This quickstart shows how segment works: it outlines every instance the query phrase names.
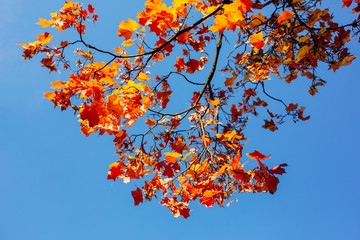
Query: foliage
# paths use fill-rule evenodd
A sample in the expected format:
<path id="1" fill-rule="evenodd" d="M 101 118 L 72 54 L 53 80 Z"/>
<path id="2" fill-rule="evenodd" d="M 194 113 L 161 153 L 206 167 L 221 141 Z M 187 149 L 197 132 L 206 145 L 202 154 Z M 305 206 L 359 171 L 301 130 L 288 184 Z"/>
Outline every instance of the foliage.
<path id="1" fill-rule="evenodd" d="M 119 160 L 111 164 L 107 178 L 115 181 L 120 178 L 126 183 L 133 179 L 143 179 L 143 186 L 131 192 L 136 205 L 146 200 L 161 197 L 161 202 L 176 216 L 189 217 L 189 203 L 197 199 L 208 208 L 216 204 L 222 206 L 236 192 L 276 192 L 279 181 L 277 175 L 285 174 L 286 163 L 270 168 L 264 164 L 271 155 L 263 155 L 257 150 L 243 158 L 243 148 L 249 139 L 243 133 L 251 116 L 266 114 L 263 127 L 274 132 L 287 118 L 295 122 L 308 120 L 311 116 L 304 116 L 304 108 L 295 103 L 286 103 L 266 92 L 266 85 L 272 77 L 281 79 L 289 84 L 300 76 L 310 79 L 309 93 L 314 96 L 326 82 L 318 76 L 316 71 L 321 61 L 334 71 L 351 63 L 355 58 L 345 45 L 359 34 L 359 24 L 360 0 L 343 0 L 343 7 L 355 6 L 352 11 L 355 17 L 354 21 L 344 26 L 336 23 L 330 9 L 321 9 L 321 0 L 236 0 L 232 1 L 208 0 L 173 0 L 172 4 L 167 5 L 161 0 L 147 0 L 143 11 L 138 12 L 136 20 L 129 19 L 120 23 L 117 34 L 124 42 L 113 50 L 104 50 L 90 44 L 84 37 L 88 22 L 96 22 L 99 18 L 92 5 L 85 6 L 68 0 L 58 12 L 52 13 L 50 20 L 42 19 L 37 23 L 44 27 L 52 27 L 62 31 L 73 28 L 77 31 L 78 41 L 61 41 L 58 46 L 50 44 L 52 37 L 48 31 L 37 36 L 38 40 L 27 44 L 22 44 L 24 59 L 30 59 L 39 54 L 45 54 L 40 63 L 51 72 L 70 71 L 69 80 L 52 82 L 53 92 L 45 92 L 45 97 L 63 110 L 71 109 L 78 115 L 82 133 L 87 136 L 96 132 L 101 135 L 106 133 L 113 137 Z M 178 105 L 183 108 L 173 114 L 174 108 L 168 108 L 173 93 L 172 84 L 173 79 L 182 79 L 184 84 L 189 84 L 192 97 Z M 149 70 L 162 72 L 155 66 L 161 66 L 164 61 L 173 62 L 173 67 L 165 75 L 155 74 Z M 228 55 L 222 54 L 224 34 L 231 36 L 225 40 L 236 39 Z M 68 56 L 71 47 L 79 47 L 75 49 L 76 65 L 72 66 Z M 253 169 L 245 170 L 246 157 L 254 160 L 258 165 Z M 144 122 L 149 130 L 137 134 L 135 126 Z M 226 59 L 225 66 L 219 66 L 220 55 Z M 268 104 L 269 99 L 283 107 L 273 107 Z M 105 63 L 94 58 L 107 59 Z M 198 74 L 206 71 L 207 76 Z M 223 79 L 219 71 L 227 77 Z"/>

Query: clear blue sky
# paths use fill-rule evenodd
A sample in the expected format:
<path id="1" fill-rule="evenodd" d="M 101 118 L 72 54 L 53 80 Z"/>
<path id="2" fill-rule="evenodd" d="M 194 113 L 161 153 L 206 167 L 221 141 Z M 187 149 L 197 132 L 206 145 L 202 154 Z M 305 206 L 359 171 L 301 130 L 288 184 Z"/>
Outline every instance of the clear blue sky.
<path id="1" fill-rule="evenodd" d="M 72 113 L 53 109 L 52 103 L 43 99 L 43 93 L 49 89 L 50 82 L 60 79 L 57 75 L 49 75 L 47 70 L 40 67 L 38 61 L 21 61 L 21 48 L 16 44 L 34 41 L 37 34 L 46 31 L 34 23 L 41 17 L 47 18 L 62 5 L 64 1 L 26 0 L 0 0 L 2 11 L 0 18 L 0 72 L 1 76 L 0 101 L 1 126 L 0 145 L 0 240 L 126 239 L 130 240 L 227 239 L 267 240 L 342 239 L 353 240 L 360 239 L 360 182 L 359 178 L 360 160 L 359 122 L 360 118 L 359 98 L 360 82 L 359 74 L 360 62 L 359 45 L 352 45 L 352 49 L 359 57 L 349 66 L 337 72 L 323 71 L 322 75 L 329 83 L 313 98 L 306 93 L 307 84 L 300 79 L 294 84 L 304 93 L 295 92 L 296 100 L 307 107 L 307 113 L 311 113 L 311 120 L 295 125 L 289 122 L 274 133 L 254 127 L 248 134 L 251 139 L 250 151 L 256 148 L 265 154 L 271 154 L 274 164 L 288 162 L 287 174 L 280 177 L 280 182 L 277 194 L 239 194 L 235 197 L 240 201 L 226 208 L 206 208 L 197 204 L 192 205 L 191 217 L 187 219 L 174 219 L 167 209 L 155 201 L 135 207 L 130 192 L 135 186 L 106 180 L 108 165 L 116 159 L 111 138 L 94 136 L 88 138 L 80 134 L 79 125 Z M 98 42 L 105 47 L 115 39 L 119 21 L 135 17 L 138 10 L 143 8 L 143 0 L 92 1 L 100 18 L 93 32 L 92 42 Z"/>

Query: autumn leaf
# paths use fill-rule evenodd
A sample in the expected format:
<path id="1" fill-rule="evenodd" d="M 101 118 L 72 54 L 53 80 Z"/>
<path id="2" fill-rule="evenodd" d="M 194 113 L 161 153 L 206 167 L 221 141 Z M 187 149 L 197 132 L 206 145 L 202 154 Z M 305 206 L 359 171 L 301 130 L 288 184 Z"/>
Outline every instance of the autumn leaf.
<path id="1" fill-rule="evenodd" d="M 115 181 L 118 178 L 124 174 L 124 172 L 120 163 L 121 162 L 115 162 L 111 164 L 110 164 L 109 168 L 111 169 L 108 171 L 108 174 L 107 179 L 110 179 Z"/>
<path id="2" fill-rule="evenodd" d="M 296 61 L 298 62 L 304 58 L 306 54 L 308 54 L 312 48 L 314 46 L 310 45 L 306 45 L 302 47 L 301 47 L 298 52 L 295 58 Z"/>
<path id="3" fill-rule="evenodd" d="M 209 30 L 215 33 L 216 32 L 222 33 L 226 28 L 229 24 L 228 25 L 228 20 L 226 16 L 222 15 L 218 15 L 215 19 L 214 21 L 214 25 L 209 28 Z"/>
<path id="4" fill-rule="evenodd" d="M 298 112 L 298 118 L 303 121 L 309 120 L 310 118 L 310 116 L 305 117 L 304 118 L 303 113 L 305 109 L 305 107 L 301 107 Z"/>
<path id="5" fill-rule="evenodd" d="M 85 119 L 89 121 L 89 126 L 91 127 L 95 126 L 99 123 L 100 119 L 98 112 L 95 108 L 92 107 L 85 103 L 79 111 L 80 113 L 80 117 L 81 119 Z"/>
<path id="6" fill-rule="evenodd" d="M 282 174 L 286 173 L 285 169 L 283 168 L 289 166 L 285 163 L 284 163 L 282 164 L 281 164 L 277 166 L 276 166 L 269 170 L 269 173 L 274 174 L 282 175 Z"/>
<path id="7" fill-rule="evenodd" d="M 212 207 L 216 201 L 216 199 L 212 197 L 218 193 L 216 191 L 212 190 L 208 190 L 204 192 L 203 196 L 200 200 L 200 203 L 205 205 L 207 207 Z"/>
<path id="8" fill-rule="evenodd" d="M 50 88 L 55 89 L 59 89 L 63 88 L 66 84 L 58 80 L 59 81 L 54 82 L 50 82 L 53 86 Z"/>
<path id="9" fill-rule="evenodd" d="M 124 41 L 122 44 L 123 46 L 128 47 L 132 45 L 134 41 L 134 40 L 129 39 L 129 40 Z"/>
<path id="10" fill-rule="evenodd" d="M 294 12 L 292 11 L 283 11 L 280 15 L 277 20 L 278 24 L 281 24 L 286 21 L 291 20 L 294 16 Z"/>
<path id="11" fill-rule="evenodd" d="M 343 7 L 350 7 L 351 3 L 352 5 L 353 0 L 342 0 L 343 4 L 342 8 Z"/>
<path id="12" fill-rule="evenodd" d="M 295 104 L 291 103 L 286 107 L 286 111 L 292 111 L 297 109 L 298 105 L 299 104 Z"/>
<path id="13" fill-rule="evenodd" d="M 224 173 L 227 167 L 227 165 L 225 165 L 221 167 L 220 170 L 213 175 L 211 176 L 211 180 L 214 180 L 220 176 Z"/>
<path id="14" fill-rule="evenodd" d="M 253 90 L 252 88 L 248 88 L 250 89 L 245 89 L 244 91 L 244 95 L 251 96 L 256 96 L 256 94 Z"/>
<path id="15" fill-rule="evenodd" d="M 263 33 L 261 30 L 261 32 L 253 34 L 250 36 L 250 40 L 252 44 L 252 46 L 258 49 L 262 49 L 264 47 L 265 43 L 263 41 Z"/>
<path id="16" fill-rule="evenodd" d="M 41 18 L 40 18 L 38 23 L 37 24 L 41 25 L 43 27 L 48 27 L 54 24 L 54 21 L 49 21 L 45 19 Z"/>
<path id="17" fill-rule="evenodd" d="M 153 126 L 156 125 L 157 122 L 155 120 L 147 118 L 148 119 L 144 122 L 149 126 Z"/>
<path id="18" fill-rule="evenodd" d="M 128 19 L 128 21 L 122 21 L 119 26 L 118 32 L 118 36 L 120 37 L 124 37 L 127 40 L 129 40 L 131 37 L 134 31 L 138 29 L 140 26 L 137 22 L 131 19 Z"/>
<path id="19" fill-rule="evenodd" d="M 237 76 L 237 75 L 233 70 L 232 75 L 232 77 L 230 78 L 226 78 L 225 85 L 226 86 L 231 86 L 233 85 L 235 80 L 236 80 Z"/>
<path id="20" fill-rule="evenodd" d="M 52 100 L 56 97 L 56 93 L 52 92 L 45 92 L 44 94 L 45 96 L 43 97 L 49 99 L 47 100 Z"/>
<path id="21" fill-rule="evenodd" d="M 182 154 L 175 152 L 167 152 L 163 154 L 167 157 L 165 157 L 165 161 L 169 163 L 175 163 L 177 159 L 178 158 L 182 156 Z"/>
<path id="22" fill-rule="evenodd" d="M 273 132 L 276 130 L 278 130 L 278 128 L 275 124 L 273 120 L 271 118 L 270 122 L 269 120 L 265 120 L 264 119 L 265 123 L 262 127 L 266 129 L 268 129 Z"/>
<path id="23" fill-rule="evenodd" d="M 142 201 L 143 203 L 143 197 L 141 189 L 137 187 L 137 189 L 131 192 L 131 193 L 133 197 L 135 206 L 139 205 Z"/>
<path id="24" fill-rule="evenodd" d="M 95 9 L 91 4 L 88 4 L 88 9 L 89 13 L 93 14 Z"/>
<path id="25" fill-rule="evenodd" d="M 261 154 L 258 150 L 256 150 L 252 153 L 247 153 L 246 155 L 251 158 L 255 160 L 264 160 L 270 158 L 271 155 L 265 155 Z"/>
<path id="26" fill-rule="evenodd" d="M 353 55 L 349 56 L 344 57 L 340 64 L 340 66 L 346 66 L 351 64 L 352 62 L 356 57 Z"/>
<path id="27" fill-rule="evenodd" d="M 41 34 L 37 35 L 39 42 L 43 45 L 45 45 L 50 42 L 53 37 L 49 35 L 51 34 L 47 32 L 46 31 L 44 35 Z"/>
<path id="28" fill-rule="evenodd" d="M 217 98 L 213 100 L 208 101 L 210 102 L 207 102 L 211 105 L 216 106 L 220 104 L 220 100 Z"/>

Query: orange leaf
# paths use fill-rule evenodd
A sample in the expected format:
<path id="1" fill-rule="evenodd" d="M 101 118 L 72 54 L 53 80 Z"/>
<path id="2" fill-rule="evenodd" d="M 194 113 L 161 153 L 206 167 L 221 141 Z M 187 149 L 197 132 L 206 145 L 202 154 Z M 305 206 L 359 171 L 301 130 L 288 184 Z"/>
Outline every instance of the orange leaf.
<path id="1" fill-rule="evenodd" d="M 211 105 L 215 106 L 220 104 L 220 100 L 217 98 L 213 100 L 208 101 L 210 102 L 207 102 Z"/>
<path id="2" fill-rule="evenodd" d="M 226 86 L 232 86 L 237 77 L 237 74 L 233 71 L 232 73 L 232 77 L 230 78 L 226 78 L 225 85 Z"/>
<path id="3" fill-rule="evenodd" d="M 50 88 L 55 89 L 59 89 L 63 88 L 66 84 L 58 80 L 59 81 L 54 82 L 50 82 L 53 86 Z"/>
<path id="4" fill-rule="evenodd" d="M 166 158 L 165 156 L 165 161 L 167 161 L 169 163 L 175 163 L 177 158 L 182 156 L 183 155 L 175 152 L 166 152 L 165 154 Z"/>
<path id="5" fill-rule="evenodd" d="M 252 46 L 258 49 L 262 49 L 264 47 L 265 43 L 263 41 L 263 33 L 262 31 L 258 33 L 256 33 L 250 36 L 250 40 L 252 44 Z"/>
<path id="6" fill-rule="evenodd" d="M 57 95 L 53 92 L 45 92 L 44 95 L 45 95 L 44 98 L 48 98 L 46 99 L 51 100 L 55 98 L 56 96 Z"/>
<path id="7" fill-rule="evenodd" d="M 40 18 L 38 23 L 37 24 L 41 25 L 43 27 L 48 27 L 54 24 L 56 22 L 52 21 L 49 21 L 45 19 L 41 18 Z"/>
<path id="8" fill-rule="evenodd" d="M 294 12 L 292 11 L 283 11 L 277 20 L 278 24 L 280 24 L 284 22 L 285 21 L 291 20 L 294 16 Z"/>
<path id="9" fill-rule="evenodd" d="M 51 34 L 47 32 L 45 32 L 44 35 L 40 34 L 37 35 L 38 38 L 40 43 L 43 45 L 45 45 L 50 42 L 53 37 L 49 35 Z"/>
<path id="10" fill-rule="evenodd" d="M 211 178 L 211 180 L 214 180 L 224 173 L 227 167 L 227 165 L 225 165 L 221 167 L 219 171 L 214 174 Z"/>
<path id="11" fill-rule="evenodd" d="M 264 160 L 270 158 L 271 155 L 265 155 L 261 154 L 258 150 L 256 150 L 252 153 L 247 153 L 246 155 L 251 158 L 255 160 Z"/>
<path id="12" fill-rule="evenodd" d="M 270 122 L 269 120 L 265 120 L 264 119 L 265 123 L 262 127 L 266 129 L 268 129 L 273 132 L 276 130 L 278 130 L 278 128 L 275 124 L 273 120 L 271 118 Z"/>
<path id="13" fill-rule="evenodd" d="M 295 104 L 291 103 L 286 107 L 286 111 L 292 111 L 297 109 L 298 105 L 299 104 Z"/>
<path id="14" fill-rule="evenodd" d="M 131 19 L 128 19 L 128 21 L 122 21 L 119 26 L 118 32 L 118 36 L 120 37 L 124 37 L 127 40 L 129 40 L 131 37 L 134 31 L 138 29 L 140 26 L 137 22 Z"/>
<path id="15" fill-rule="evenodd" d="M 149 126 L 152 126 L 156 124 L 157 122 L 155 120 L 147 118 L 147 121 L 144 122 Z"/>
<path id="16" fill-rule="evenodd" d="M 132 45 L 134 41 L 134 40 L 133 40 L 130 39 L 125 41 L 121 44 L 126 47 L 127 47 Z"/>

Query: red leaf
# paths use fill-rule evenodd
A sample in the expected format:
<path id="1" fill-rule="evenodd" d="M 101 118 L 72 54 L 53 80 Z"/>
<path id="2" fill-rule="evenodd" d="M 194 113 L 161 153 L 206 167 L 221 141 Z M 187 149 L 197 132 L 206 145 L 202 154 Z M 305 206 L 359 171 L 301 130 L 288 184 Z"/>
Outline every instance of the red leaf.
<path id="1" fill-rule="evenodd" d="M 88 5 L 88 9 L 89 13 L 93 14 L 91 13 L 93 13 L 95 8 L 91 6 L 93 5 L 89 4 Z"/>
<path id="2" fill-rule="evenodd" d="M 288 165 L 286 163 L 282 163 L 284 164 L 281 164 L 277 166 L 276 166 L 269 170 L 269 173 L 272 174 L 277 174 L 281 175 L 287 172 L 285 170 L 283 167 L 287 167 Z"/>
<path id="3" fill-rule="evenodd" d="M 85 103 L 83 107 L 83 108 L 80 109 L 80 117 L 81 119 L 85 119 L 89 121 L 89 126 L 92 127 L 96 126 L 99 122 L 100 120 L 99 115 L 97 110 L 91 106 L 87 105 L 87 103 Z"/>
<path id="4" fill-rule="evenodd" d="M 266 129 L 268 129 L 273 132 L 276 130 L 278 130 L 278 128 L 272 119 L 269 121 L 270 120 L 265 120 L 264 119 L 265 123 L 262 127 Z"/>
<path id="5" fill-rule="evenodd" d="M 264 160 L 270 158 L 271 155 L 265 155 L 261 154 L 258 150 L 256 150 L 252 153 L 247 153 L 246 155 L 251 158 L 255 160 Z"/>
<path id="6" fill-rule="evenodd" d="M 132 195 L 134 199 L 134 202 L 135 206 L 139 205 L 140 202 L 143 202 L 143 197 L 141 189 L 137 187 L 137 189 L 136 190 L 131 192 Z"/>
<path id="7" fill-rule="evenodd" d="M 111 180 L 110 179 L 115 181 L 118 178 L 122 175 L 123 175 L 124 171 L 122 169 L 121 164 L 118 163 L 120 162 L 116 162 L 110 165 L 110 171 L 109 169 L 108 173 L 107 179 Z"/>

